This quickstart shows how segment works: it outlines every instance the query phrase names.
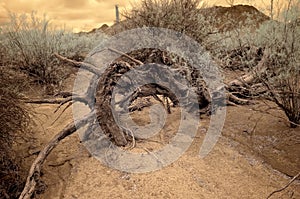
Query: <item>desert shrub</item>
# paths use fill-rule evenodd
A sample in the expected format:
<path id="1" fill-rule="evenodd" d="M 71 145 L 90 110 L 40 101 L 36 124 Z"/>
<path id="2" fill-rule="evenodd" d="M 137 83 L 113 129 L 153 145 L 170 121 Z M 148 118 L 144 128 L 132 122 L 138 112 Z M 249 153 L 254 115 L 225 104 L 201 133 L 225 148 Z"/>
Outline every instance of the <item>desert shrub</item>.
<path id="1" fill-rule="evenodd" d="M 37 13 L 33 12 L 30 15 L 23 14 L 19 15 L 10 12 L 10 22 L 2 27 L 1 42 L 1 46 L 6 49 L 4 55 L 2 52 L 3 61 L 5 65 L 12 65 L 17 66 L 31 76 L 38 82 L 44 85 L 61 85 L 62 81 L 71 73 L 68 67 L 64 67 L 53 55 L 55 52 L 71 58 L 81 58 L 98 43 L 93 36 L 87 37 L 80 36 L 64 29 L 53 26 L 50 21 L 46 16 L 42 17 L 38 17 Z"/>
<path id="2" fill-rule="evenodd" d="M 174 30 L 186 34 L 194 39 L 199 42 L 202 42 L 206 36 L 210 34 L 213 30 L 211 28 L 209 21 L 201 14 L 199 10 L 200 6 L 200 0 L 142 0 L 138 5 L 134 5 L 132 10 L 122 13 L 126 20 L 124 24 L 126 29 L 128 29 L 146 26 L 147 27 L 153 27 L 166 28 Z"/>
<path id="3" fill-rule="evenodd" d="M 291 128 L 300 125 L 300 41 L 300 25 L 299 21 L 300 17 L 300 0 L 289 0 L 289 5 L 281 14 L 279 21 L 271 21 L 260 28 L 257 35 L 257 43 L 262 46 L 264 46 L 266 50 L 264 51 L 266 59 L 265 65 L 266 69 L 263 73 L 256 73 L 260 79 L 268 89 L 272 100 L 283 110 L 290 121 Z"/>
<path id="4" fill-rule="evenodd" d="M 257 30 L 262 24 L 270 19 L 270 18 L 259 11 L 253 6 L 245 5 L 238 5 L 227 8 L 222 7 L 210 8 L 206 9 L 205 12 L 207 14 L 216 16 L 216 18 L 221 18 L 221 24 L 217 23 L 219 31 L 215 34 L 210 34 L 205 43 L 207 51 L 208 49 L 215 60 L 218 60 L 220 64 L 223 68 L 228 68 L 233 70 L 237 70 L 247 71 L 251 68 L 257 65 L 257 63 L 261 60 L 262 56 L 263 47 L 255 42 L 255 35 L 257 34 Z"/>
<path id="5" fill-rule="evenodd" d="M 37 81 L 43 84 L 57 84 L 60 79 L 64 77 L 64 71 L 59 66 L 57 60 L 53 59 L 53 53 L 58 51 L 61 45 L 60 41 L 63 36 L 64 32 L 63 30 L 57 30 L 51 29 L 49 22 L 45 17 L 41 19 L 37 17 L 33 12 L 30 18 L 26 14 L 18 15 L 10 12 L 10 22 L 4 27 L 4 31 L 3 33 L 6 39 L 2 42 L 8 50 L 5 54 L 10 62 L 5 64 L 18 65 L 22 70 L 26 71 L 29 75 L 34 77 Z"/>
<path id="6" fill-rule="evenodd" d="M 220 66 L 223 68 L 227 68 L 233 70 L 239 70 L 246 71 L 250 68 L 256 65 L 260 60 L 262 56 L 261 47 L 253 43 L 253 31 L 251 28 L 243 27 L 236 28 L 231 31 L 222 32 L 212 35 L 207 39 L 206 43 L 206 47 L 209 51 L 214 59 L 219 61 Z"/>
<path id="7" fill-rule="evenodd" d="M 281 13 L 274 13 L 271 15 L 278 16 L 273 20 L 268 20 L 262 23 L 257 29 L 247 28 L 241 26 L 231 31 L 223 32 L 210 36 L 209 41 L 211 53 L 219 59 L 221 64 L 232 69 L 240 69 L 245 70 L 254 74 L 257 80 L 263 84 L 267 90 L 267 94 L 262 96 L 273 101 L 283 110 L 290 122 L 290 127 L 297 127 L 300 123 L 300 35 L 300 25 L 299 21 L 300 13 L 300 0 L 289 0 L 287 7 L 280 9 Z M 249 15 L 247 24 L 256 23 L 256 19 L 254 19 Z M 263 59 L 263 63 L 262 67 L 257 67 L 258 62 Z"/>
<path id="8" fill-rule="evenodd" d="M 27 133 L 29 121 L 29 114 L 24 104 L 22 103 L 21 98 L 22 97 L 19 93 L 19 86 L 16 80 L 15 72 L 1 66 L 0 69 L 0 79 L 1 77 L 0 86 L 0 140 L 0 198 L 17 198 L 21 191 L 23 186 L 24 178 L 20 176 L 21 168 L 17 165 L 20 165 L 19 159 L 16 153 L 12 149 L 12 145 L 16 137 L 22 135 L 23 137 Z"/>

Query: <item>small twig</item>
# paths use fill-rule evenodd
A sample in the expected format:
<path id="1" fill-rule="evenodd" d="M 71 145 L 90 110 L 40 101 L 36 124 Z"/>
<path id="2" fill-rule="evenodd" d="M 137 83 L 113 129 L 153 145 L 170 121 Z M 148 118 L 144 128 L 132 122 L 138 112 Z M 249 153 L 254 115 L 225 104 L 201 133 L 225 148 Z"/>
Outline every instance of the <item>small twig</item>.
<path id="1" fill-rule="evenodd" d="M 247 105 L 251 103 L 249 100 L 242 99 L 236 96 L 231 93 L 227 93 L 227 97 L 229 101 L 234 102 L 236 104 L 243 105 Z"/>
<path id="2" fill-rule="evenodd" d="M 136 142 L 134 134 L 131 129 L 128 128 L 127 124 L 126 122 L 126 127 L 122 126 L 122 128 L 126 131 L 127 135 L 129 135 L 128 133 L 129 131 L 131 138 L 132 136 L 133 141 L 132 139 L 132 146 L 129 147 L 129 150 L 133 149 L 136 145 Z"/>
<path id="3" fill-rule="evenodd" d="M 33 156 L 34 155 L 38 155 L 40 152 L 40 150 L 39 150 L 32 152 L 22 158 L 27 158 Z"/>
<path id="4" fill-rule="evenodd" d="M 72 101 L 70 102 L 69 103 L 62 111 L 58 116 L 51 124 L 51 127 L 62 115 L 73 103 Z"/>
<path id="5" fill-rule="evenodd" d="M 274 194 L 282 191 L 289 187 L 293 182 L 294 181 L 300 176 L 300 172 L 290 180 L 285 186 L 280 189 L 273 191 L 271 194 L 270 193 L 266 199 L 268 199 Z"/>
<path id="6" fill-rule="evenodd" d="M 226 102 L 228 106 L 234 106 L 239 107 L 241 106 L 237 104 L 228 100 Z"/>
<path id="7" fill-rule="evenodd" d="M 55 97 L 59 97 L 57 96 L 65 98 L 68 97 L 75 95 L 77 95 L 71 92 L 65 91 L 62 92 L 57 93 L 53 96 Z"/>
<path id="8" fill-rule="evenodd" d="M 251 134 L 252 136 L 255 131 L 258 125 L 258 123 L 262 120 L 260 119 L 264 116 L 260 116 L 256 121 L 254 126 L 250 132 L 250 136 Z"/>
<path id="9" fill-rule="evenodd" d="M 69 162 L 74 159 L 76 158 L 74 157 L 70 157 L 60 162 L 56 163 L 48 164 L 48 166 L 55 167 L 63 166 L 65 163 Z"/>
<path id="10" fill-rule="evenodd" d="M 112 48 L 109 48 L 107 49 L 113 52 L 117 53 L 133 61 L 140 65 L 143 65 L 144 63 L 128 55 L 127 54 Z"/>
<path id="11" fill-rule="evenodd" d="M 167 110 L 169 114 L 171 114 L 171 110 L 170 105 L 168 98 L 169 97 L 164 97 L 164 98 L 166 102 Z"/>
<path id="12" fill-rule="evenodd" d="M 127 129 L 130 133 L 133 140 L 132 141 L 132 146 L 128 149 L 130 150 L 134 148 L 135 148 L 136 144 L 136 142 L 135 137 L 133 133 L 130 129 L 126 128 L 126 131 Z"/>
<path id="13" fill-rule="evenodd" d="M 66 101 L 62 101 L 59 106 L 55 109 L 54 113 L 55 113 L 66 103 L 72 101 L 72 97 L 69 97 L 64 100 Z"/>
<path id="14" fill-rule="evenodd" d="M 150 101 L 145 101 L 138 103 L 139 104 L 129 106 L 128 110 L 130 111 L 128 112 L 133 112 L 137 110 L 139 111 L 146 107 L 149 107 L 153 105 L 154 104 Z"/>
<path id="15" fill-rule="evenodd" d="M 161 142 L 156 140 L 148 139 L 139 139 L 140 142 L 152 142 L 157 143 L 161 145 L 163 145 L 165 144 Z"/>
<path id="16" fill-rule="evenodd" d="M 144 147 L 141 148 L 144 150 L 149 154 L 155 157 L 158 162 L 163 165 L 163 163 L 154 153 L 150 151 L 146 148 Z"/>

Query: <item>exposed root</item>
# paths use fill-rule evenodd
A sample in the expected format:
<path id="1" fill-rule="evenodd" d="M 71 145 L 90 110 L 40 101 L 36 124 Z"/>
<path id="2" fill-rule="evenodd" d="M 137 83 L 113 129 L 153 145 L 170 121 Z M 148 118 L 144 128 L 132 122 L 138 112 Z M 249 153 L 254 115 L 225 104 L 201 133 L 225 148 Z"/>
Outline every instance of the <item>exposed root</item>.
<path id="1" fill-rule="evenodd" d="M 78 62 L 67 58 L 60 55 L 56 53 L 54 55 L 59 59 L 62 61 L 63 61 L 70 64 L 74 67 L 79 68 L 81 68 L 98 75 L 100 76 L 101 75 L 101 71 L 94 66 L 94 65 L 83 62 Z"/>
<path id="2" fill-rule="evenodd" d="M 75 94 L 71 92 L 64 91 L 62 92 L 57 93 L 53 96 L 56 97 L 61 97 L 65 98 L 76 95 L 77 94 Z"/>
<path id="3" fill-rule="evenodd" d="M 231 101 L 231 104 L 240 105 L 247 105 L 252 103 L 248 100 L 244 99 L 242 99 L 236 96 L 231 93 L 227 93 L 228 99 L 230 103 Z"/>
<path id="4" fill-rule="evenodd" d="M 64 102 L 65 101 L 67 100 L 64 98 L 55 98 L 53 99 L 28 99 L 24 100 L 25 103 L 40 104 L 60 104 Z"/>
<path id="5" fill-rule="evenodd" d="M 23 100 L 27 103 L 43 104 L 46 103 L 59 105 L 55 112 L 57 112 L 64 104 L 68 104 L 53 123 L 57 121 L 63 112 L 75 102 L 80 102 L 85 104 L 92 108 L 91 105 L 95 103 L 96 110 L 92 110 L 90 114 L 78 121 L 74 121 L 68 125 L 49 142 L 41 151 L 31 166 L 24 189 L 18 199 L 29 199 L 35 191 L 35 187 L 39 182 L 41 168 L 46 158 L 61 140 L 75 132 L 79 128 L 92 121 L 94 113 L 96 115 L 97 121 L 106 134 L 110 134 L 114 140 L 115 144 L 119 146 L 126 146 L 128 142 L 128 135 L 132 137 L 132 145 L 130 149 L 135 147 L 136 141 L 133 132 L 126 128 L 120 128 L 116 123 L 113 114 L 111 104 L 113 90 L 122 75 L 134 68 L 138 70 L 133 70 L 135 78 L 124 80 L 124 89 L 120 94 L 128 93 L 127 89 L 139 82 L 146 80 L 152 82 L 153 75 L 171 88 L 167 88 L 158 84 L 147 84 L 140 87 L 130 96 L 115 103 L 120 107 L 121 111 L 125 110 L 124 104 L 127 102 L 133 103 L 137 98 L 152 96 L 165 106 L 163 101 L 157 96 L 160 95 L 165 99 L 168 112 L 171 113 L 170 106 L 170 102 L 174 106 L 179 105 L 179 99 L 183 100 L 188 111 L 199 111 L 207 114 L 210 110 L 211 104 L 211 98 L 206 85 L 199 71 L 188 64 L 183 60 L 176 58 L 177 61 L 170 61 L 166 54 L 156 49 L 145 49 L 142 51 L 131 52 L 129 55 L 112 48 L 104 49 L 117 53 L 121 56 L 119 60 L 113 63 L 103 71 L 91 64 L 83 62 L 79 62 L 69 59 L 58 54 L 54 54 L 58 59 L 69 64 L 74 67 L 83 69 L 94 74 L 87 91 L 83 96 L 70 93 L 61 93 L 55 96 L 61 96 L 65 98 L 43 99 L 29 99 Z M 249 100 L 240 98 L 240 95 L 234 95 L 233 92 L 239 93 L 242 89 L 248 91 L 254 85 L 255 89 L 261 85 L 256 82 L 255 74 L 249 74 L 230 82 L 226 89 L 227 99 L 227 104 L 236 106 L 250 104 Z M 144 107 L 153 105 L 150 101 L 140 106 L 133 106 L 129 107 L 130 111 L 140 110 Z M 183 76 L 188 82 L 190 86 L 185 86 L 179 78 L 179 74 Z M 145 148 L 142 148 L 148 153 L 152 155 L 162 164 L 158 157 L 152 152 Z M 264 60 L 257 65 L 257 71 L 265 70 L 262 67 Z M 280 190 L 272 193 L 268 198 L 275 193 L 284 189 L 296 179 L 300 175 L 298 174 L 287 186 Z M 190 96 L 190 89 L 196 92 L 195 99 Z M 160 60 L 162 64 L 159 71 L 157 68 Z M 143 68 L 136 67 L 145 64 Z M 171 81 L 173 84 L 166 84 Z M 173 93 L 181 94 L 177 96 Z M 195 104 L 200 105 L 195 108 Z M 127 137 L 123 134 L 127 132 Z M 165 63 L 166 59 L 170 62 Z"/>
<path id="6" fill-rule="evenodd" d="M 127 54 L 112 48 L 109 48 L 107 49 L 113 52 L 118 53 L 118 54 L 123 56 L 131 60 L 132 61 L 136 62 L 138 65 L 143 65 L 144 63 L 139 60 L 136 59 L 128 55 Z"/>
<path id="7" fill-rule="evenodd" d="M 57 118 L 53 121 L 51 125 L 53 125 L 62 115 L 73 103 L 74 102 L 69 102 L 69 103 L 62 111 Z M 61 106 L 57 109 L 58 110 Z"/>
<path id="8" fill-rule="evenodd" d="M 138 101 L 136 104 L 131 104 L 133 105 L 129 106 L 129 112 L 137 111 L 141 111 L 143 108 L 152 106 L 153 104 L 150 100 L 146 98 L 147 100 Z"/>
<path id="9" fill-rule="evenodd" d="M 300 175 L 300 172 L 295 176 L 283 187 L 277 190 L 276 190 L 269 194 L 267 198 L 265 199 L 268 199 L 273 195 L 276 193 L 280 192 L 284 190 L 290 186 Z"/>
<path id="10" fill-rule="evenodd" d="M 36 185 L 39 181 L 41 169 L 42 166 L 47 157 L 50 153 L 57 145 L 59 142 L 68 136 L 72 134 L 79 128 L 91 121 L 95 112 L 92 112 L 86 116 L 85 117 L 78 121 L 73 122 L 68 125 L 59 133 L 53 138 L 50 141 L 40 152 L 39 154 L 33 163 L 31 167 L 23 190 L 19 198 L 20 199 L 30 199 L 35 190 Z"/>

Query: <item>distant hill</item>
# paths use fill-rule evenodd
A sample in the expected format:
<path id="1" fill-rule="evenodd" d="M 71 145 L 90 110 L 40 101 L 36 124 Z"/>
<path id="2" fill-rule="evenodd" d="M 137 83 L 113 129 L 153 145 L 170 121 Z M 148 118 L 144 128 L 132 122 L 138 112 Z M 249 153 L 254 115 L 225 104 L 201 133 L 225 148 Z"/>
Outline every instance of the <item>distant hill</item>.
<path id="1" fill-rule="evenodd" d="M 234 29 L 241 25 L 244 26 L 248 26 L 250 25 L 256 27 L 262 23 L 271 19 L 253 6 L 245 5 L 236 5 L 230 7 L 214 6 L 212 7 L 199 9 L 199 11 L 204 17 L 207 20 L 217 29 L 221 31 L 225 31 Z M 88 32 L 79 34 L 92 34 L 100 32 L 112 35 L 122 30 L 122 25 L 130 21 L 126 20 L 114 25 L 110 26 L 103 24 L 100 28 L 96 28 Z M 250 18 L 251 23 L 248 22 Z"/>
<path id="2" fill-rule="evenodd" d="M 237 28 L 239 26 L 254 26 L 256 27 L 268 20 L 270 20 L 270 18 L 263 13 L 259 11 L 259 10 L 252 6 L 246 5 L 234 5 L 236 6 L 227 7 L 217 6 L 201 9 L 199 10 L 200 12 L 205 18 L 213 23 L 217 29 L 222 31 L 226 31 Z"/>
<path id="3" fill-rule="evenodd" d="M 107 24 L 103 24 L 100 28 L 95 28 L 88 32 L 79 32 L 78 34 L 80 35 L 89 34 L 104 33 L 109 27 Z"/>

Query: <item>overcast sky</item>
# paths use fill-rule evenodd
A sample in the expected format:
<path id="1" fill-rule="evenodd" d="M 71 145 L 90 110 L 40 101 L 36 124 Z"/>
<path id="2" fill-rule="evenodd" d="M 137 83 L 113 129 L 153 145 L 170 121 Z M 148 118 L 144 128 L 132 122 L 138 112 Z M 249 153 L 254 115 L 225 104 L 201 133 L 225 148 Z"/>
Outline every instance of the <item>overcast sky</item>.
<path id="1" fill-rule="evenodd" d="M 68 28 L 72 29 L 76 32 L 80 30 L 84 30 L 87 31 L 100 26 L 105 23 L 109 25 L 113 23 L 115 19 L 115 5 L 118 4 L 121 10 L 125 8 L 130 9 L 131 2 L 140 0 L 0 0 L 0 24 L 3 24 L 8 21 L 8 11 L 16 13 L 30 13 L 33 11 L 37 11 L 41 15 L 46 14 L 52 21 L 56 25 L 64 25 Z M 209 0 L 208 2 L 211 4 L 225 4 L 226 0 Z M 235 0 L 235 3 L 251 3 L 253 4 L 256 0 Z"/>

